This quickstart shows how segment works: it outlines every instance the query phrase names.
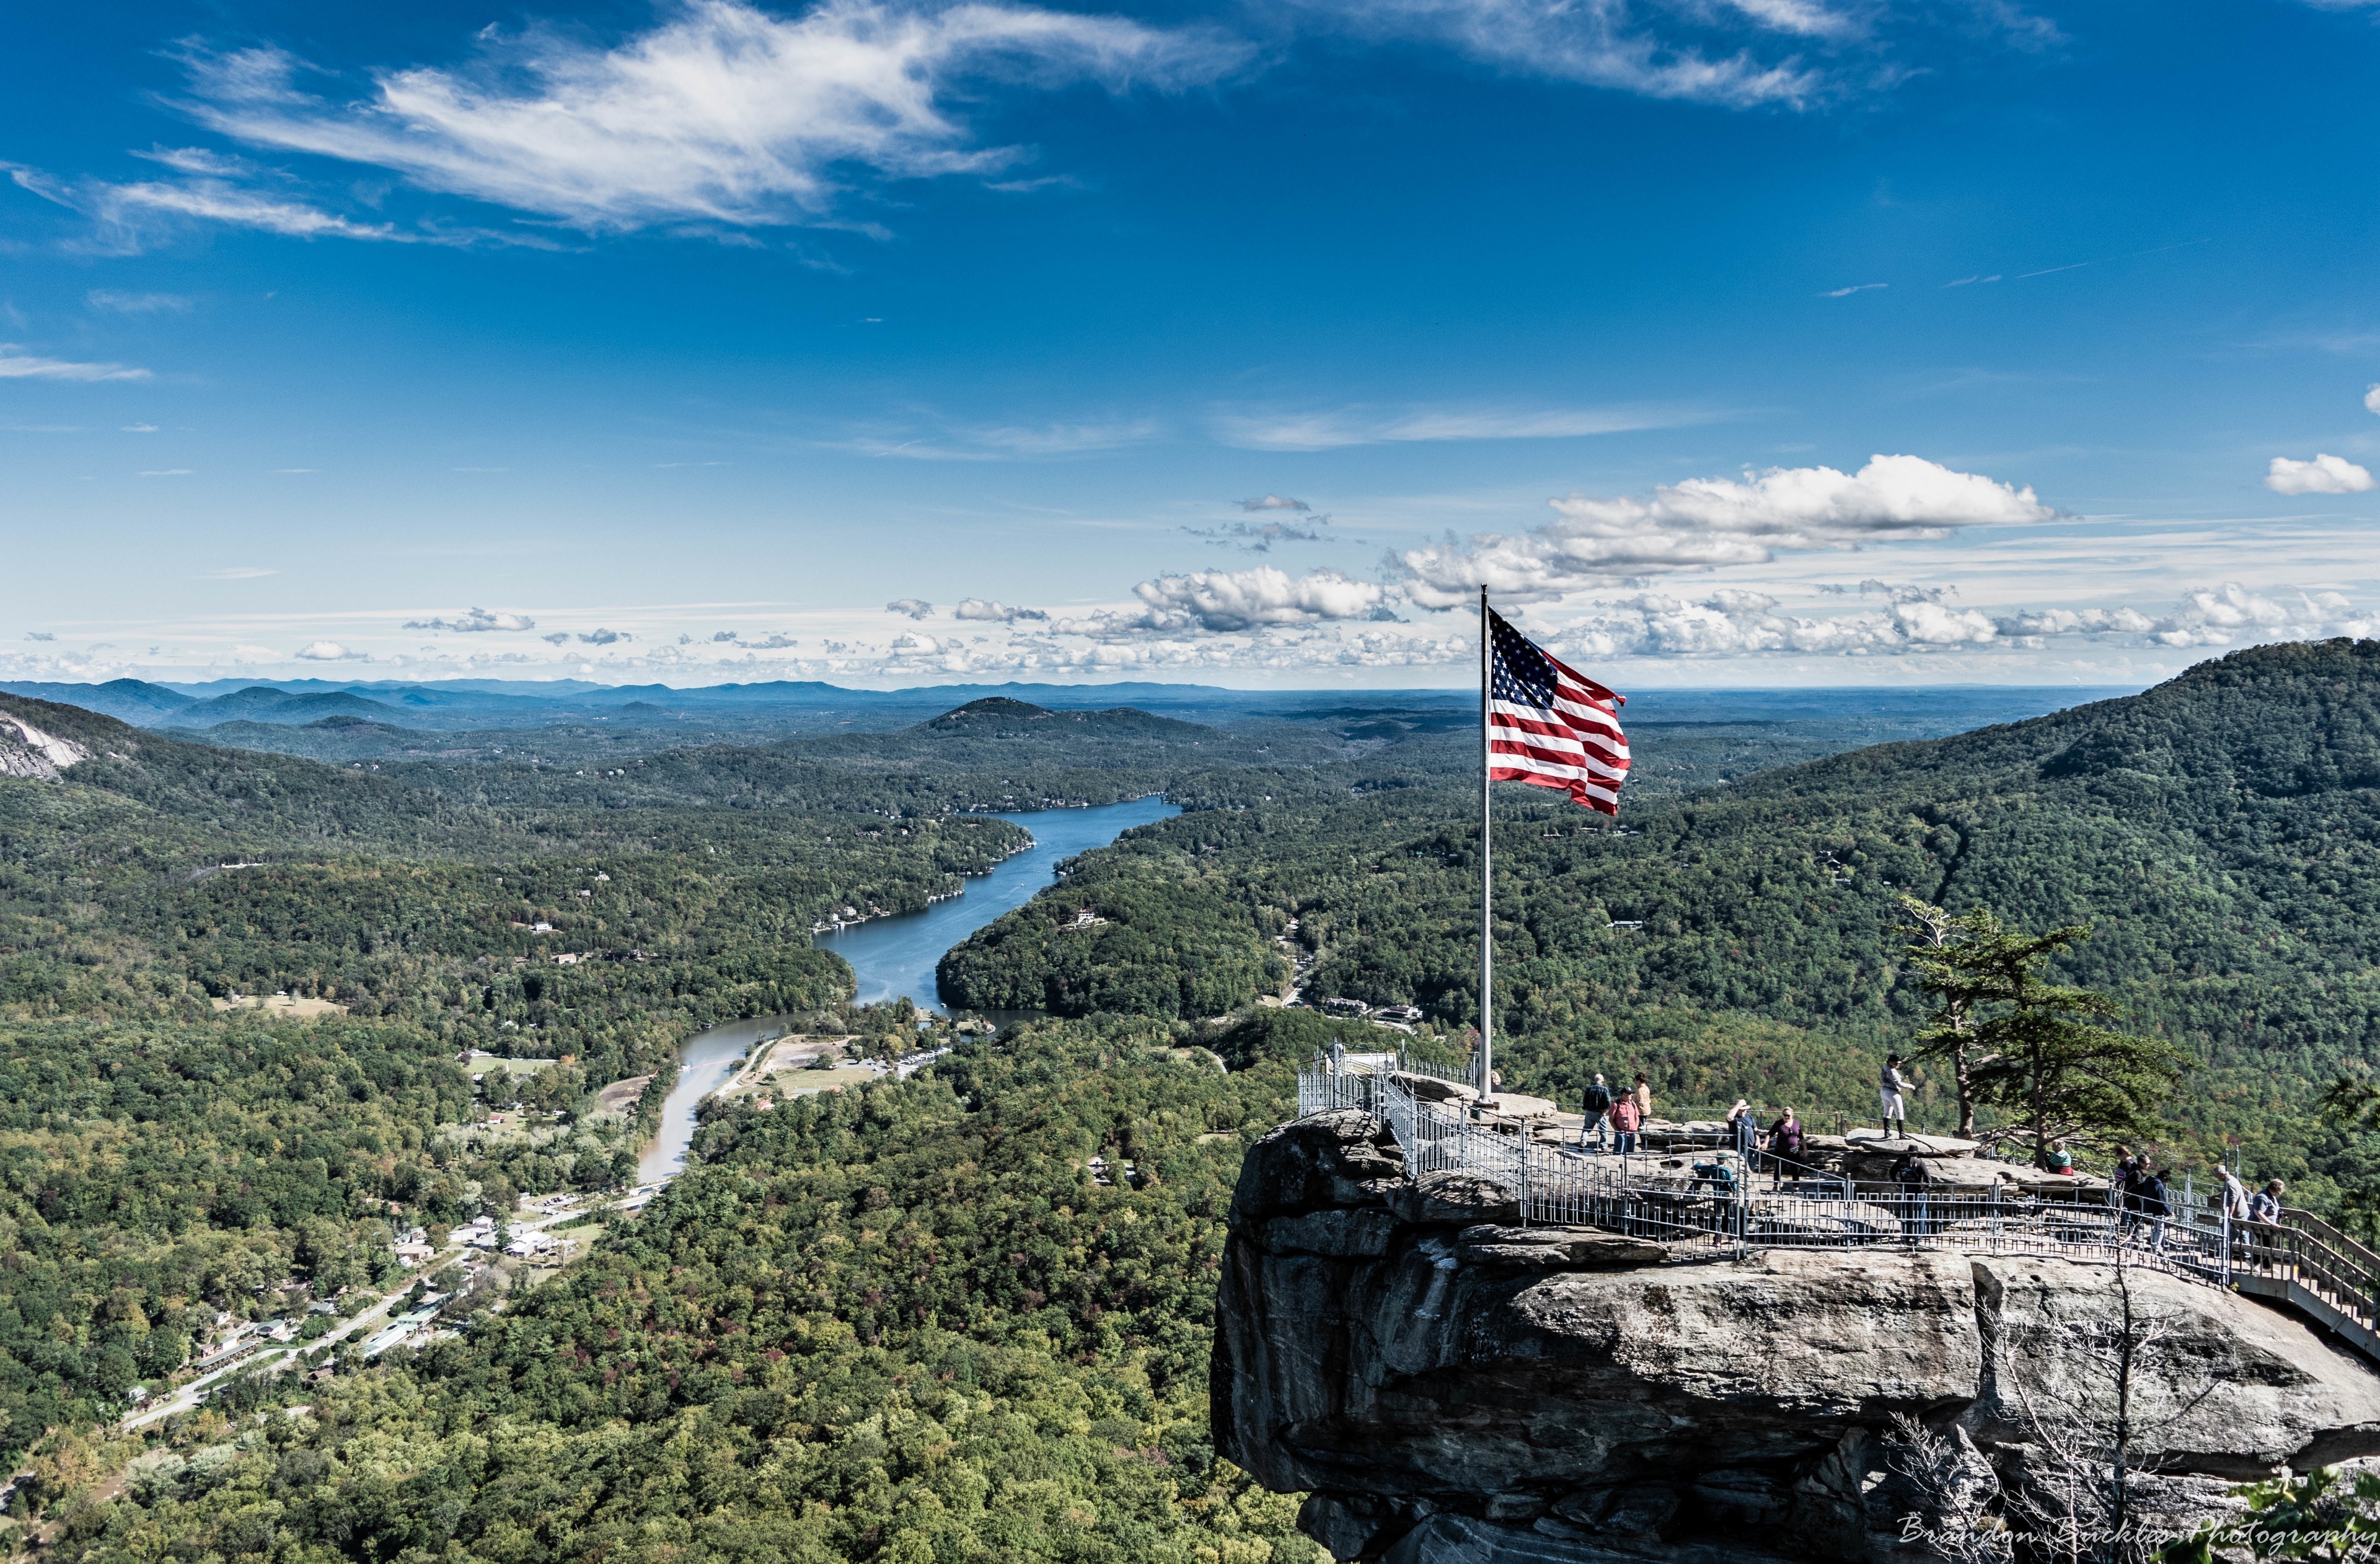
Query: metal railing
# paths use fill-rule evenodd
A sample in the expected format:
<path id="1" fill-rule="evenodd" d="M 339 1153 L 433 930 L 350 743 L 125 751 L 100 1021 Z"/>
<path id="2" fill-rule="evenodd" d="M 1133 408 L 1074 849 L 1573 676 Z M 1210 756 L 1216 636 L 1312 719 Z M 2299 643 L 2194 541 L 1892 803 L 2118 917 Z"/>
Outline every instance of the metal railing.
<path id="1" fill-rule="evenodd" d="M 1744 1254 L 1753 1249 L 1926 1248 L 1976 1255 L 2044 1255 L 2103 1261 L 2115 1257 L 2288 1302 L 2368 1355 L 2380 1360 L 2380 1255 L 2307 1212 L 2289 1210 L 2278 1223 L 2239 1222 L 2219 1197 L 2203 1203 L 2187 1177 L 2169 1212 L 2156 1216 L 2130 1206 L 2116 1187 L 2025 1187 L 2011 1178 L 1985 1185 L 1898 1182 L 1894 1188 L 1765 1155 L 1748 1158 L 1731 1147 L 1671 1143 L 1666 1151 L 1621 1156 L 1539 1142 L 1523 1127 L 1480 1116 L 1471 1088 L 1451 1073 L 1398 1054 L 1319 1056 L 1299 1074 L 1299 1113 L 1353 1107 L 1382 1120 L 1404 1153 L 1408 1178 L 1453 1168 L 1481 1173 L 1512 1194 L 1523 1223 L 1587 1226 L 1662 1242 L 1689 1252 Z"/>

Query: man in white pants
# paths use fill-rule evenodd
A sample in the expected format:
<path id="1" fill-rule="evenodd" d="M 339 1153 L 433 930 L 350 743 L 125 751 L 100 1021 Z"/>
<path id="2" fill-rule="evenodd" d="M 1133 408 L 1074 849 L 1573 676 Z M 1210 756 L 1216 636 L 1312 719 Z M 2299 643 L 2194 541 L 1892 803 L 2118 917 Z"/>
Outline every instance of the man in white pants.
<path id="1" fill-rule="evenodd" d="M 1880 1110 L 1887 1138 L 1907 1135 L 1905 1101 L 1903 1095 L 1910 1085 L 1900 1070 L 1900 1055 L 1889 1054 L 1879 1074 Z"/>

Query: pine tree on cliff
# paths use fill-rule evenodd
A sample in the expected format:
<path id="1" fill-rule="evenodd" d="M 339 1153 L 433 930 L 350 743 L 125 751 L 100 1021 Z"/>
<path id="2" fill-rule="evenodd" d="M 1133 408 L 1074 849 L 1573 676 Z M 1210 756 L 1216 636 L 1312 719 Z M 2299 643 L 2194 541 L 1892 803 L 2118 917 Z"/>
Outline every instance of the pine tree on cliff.
<path id="1" fill-rule="evenodd" d="M 1912 1054 L 1948 1061 L 1957 1091 L 1961 1135 L 1973 1136 L 1979 1104 L 2001 1109 L 2012 1138 L 2030 1143 L 2036 1164 L 2046 1167 L 2049 1146 L 2058 1139 L 2146 1134 L 2190 1061 L 2173 1044 L 2107 1025 L 2119 1016 L 2114 1002 L 2093 990 L 2051 983 L 2040 970 L 2048 960 L 2091 934 L 2088 925 L 2065 926 L 2037 936 L 2010 927 L 1986 907 L 1954 915 L 1912 896 L 1900 900 L 1916 941 L 1904 948 L 1936 1009 L 1915 1038 Z"/>

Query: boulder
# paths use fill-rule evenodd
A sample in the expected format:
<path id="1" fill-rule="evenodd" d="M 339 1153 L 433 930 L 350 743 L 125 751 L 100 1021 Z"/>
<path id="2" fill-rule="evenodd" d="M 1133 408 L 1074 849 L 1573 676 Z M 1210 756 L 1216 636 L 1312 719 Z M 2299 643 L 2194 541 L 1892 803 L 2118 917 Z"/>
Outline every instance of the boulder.
<path id="1" fill-rule="evenodd" d="M 1324 1111 L 1287 1123 L 1261 1137 L 1248 1151 L 1232 1201 L 1232 1220 L 1236 1225 L 1330 1206 L 1383 1206 L 1390 1191 L 1402 1184 L 1403 1158 L 1382 1121 L 1355 1109 Z"/>
<path id="2" fill-rule="evenodd" d="M 2380 1376 L 2338 1350 L 2298 1317 L 2230 1291 L 2153 1269 L 2050 1259 L 1997 1257 L 1973 1261 L 1988 1331 L 1985 1376 L 1962 1423 L 1985 1444 L 2037 1443 L 2034 1421 L 2081 1409 L 2107 1412 L 2115 1384 L 2107 1360 L 2129 1310 L 2136 1340 L 2155 1340 L 2136 1355 L 2132 1404 L 2143 1459 L 2164 1472 L 2248 1481 L 2269 1476 L 2281 1465 L 2302 1470 L 2380 1452 Z"/>
<path id="3" fill-rule="evenodd" d="M 2109 1394 L 2105 1364 L 2092 1351 L 2126 1319 L 2155 1337 L 2134 1378 L 2140 1513 L 2179 1530 L 2228 1512 L 2228 1483 L 2380 1451 L 2380 1376 L 2292 1316 L 2194 1279 L 2133 1267 L 1891 1248 L 1756 1248 L 1741 1260 L 1580 1228 L 1519 1226 L 1509 1190 L 1476 1173 L 1451 1170 L 1403 1182 L 1364 1116 L 1323 1115 L 1267 1137 L 1250 1153 L 1224 1257 L 1210 1388 L 1218 1450 L 1276 1491 L 1310 1493 L 1300 1524 L 1342 1558 L 1427 1564 L 1612 1564 L 1630 1559 L 1789 1559 L 1873 1564 L 1930 1556 L 1900 1538 L 1904 1525 L 1969 1530 L 2002 1495 L 2044 1483 L 2036 1408 L 2094 1408 Z M 1791 1211 L 1754 1199 L 1754 1226 L 1773 1231 Z M 1924 1462 L 1899 1419 L 1924 1425 Z"/>

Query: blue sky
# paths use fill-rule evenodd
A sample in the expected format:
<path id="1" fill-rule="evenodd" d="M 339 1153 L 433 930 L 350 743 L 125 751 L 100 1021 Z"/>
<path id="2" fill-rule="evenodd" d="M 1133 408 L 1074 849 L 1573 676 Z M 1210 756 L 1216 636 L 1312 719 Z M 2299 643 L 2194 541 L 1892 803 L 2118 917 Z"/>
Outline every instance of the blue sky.
<path id="1" fill-rule="evenodd" d="M 1269 8 L 839 5 L 364 8 L 229 3 L 30 9 L 14 19 L 0 106 L 0 444 L 8 574 L 0 676 L 589 676 L 639 680 L 1177 677 L 1228 684 L 1457 684 L 1471 675 L 1466 592 L 1482 579 L 1539 635 L 1619 685 L 2145 682 L 2229 645 L 2373 629 L 2380 425 L 2380 167 L 2369 147 L 2380 4 L 1888 4 L 1872 0 L 1322 0 Z"/>

